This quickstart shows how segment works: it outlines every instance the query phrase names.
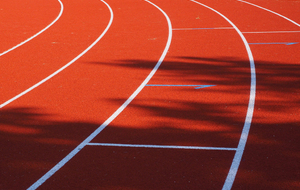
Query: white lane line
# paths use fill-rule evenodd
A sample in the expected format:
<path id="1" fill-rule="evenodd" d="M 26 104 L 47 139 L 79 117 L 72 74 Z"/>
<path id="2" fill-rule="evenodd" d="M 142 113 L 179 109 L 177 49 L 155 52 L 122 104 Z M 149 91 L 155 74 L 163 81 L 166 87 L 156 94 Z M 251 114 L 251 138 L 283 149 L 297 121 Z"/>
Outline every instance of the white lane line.
<path id="1" fill-rule="evenodd" d="M 112 22 L 113 16 L 114 15 L 112 15 L 110 20 L 107 26 L 101 35 L 86 49 L 80 54 L 68 63 L 50 75 L 34 85 L 12 98 L 8 100 L 0 105 L 0 109 L 14 101 L 19 98 L 36 88 L 50 79 L 68 67 L 72 64 L 89 51 L 92 47 L 96 45 L 105 34 L 108 30 Z"/>
<path id="2" fill-rule="evenodd" d="M 255 66 L 253 56 L 251 50 L 247 41 L 240 30 L 234 25 L 232 21 L 229 20 L 229 19 L 219 12 L 208 6 L 198 2 L 194 0 L 189 0 L 191 1 L 201 5 L 217 13 L 233 26 L 241 38 L 246 48 L 250 64 L 251 76 L 250 94 L 247 112 L 242 132 L 239 142 L 238 147 L 236 152 L 231 166 L 225 182 L 223 186 L 223 190 L 227 190 L 231 189 L 232 186 L 235 179 L 236 174 L 238 170 L 244 150 L 247 140 L 252 120 L 254 108 L 255 101 L 256 87 L 256 77 Z"/>
<path id="3" fill-rule="evenodd" d="M 167 21 L 169 30 L 169 34 L 165 49 L 164 50 L 159 60 L 153 69 L 147 77 L 131 96 L 99 127 L 89 136 L 82 142 L 64 158 L 50 170 L 43 176 L 30 187 L 29 186 L 28 190 L 33 190 L 37 188 L 41 185 L 68 162 L 70 160 L 82 149 L 95 137 L 124 110 L 130 103 L 139 93 L 145 86 L 153 76 L 163 61 L 167 53 L 171 43 L 172 35 L 172 26 L 169 18 L 165 12 L 156 5 L 151 2 L 147 0 L 144 0 L 154 6 L 162 12 L 165 17 Z M 113 13 L 111 9 L 107 3 L 102 0 L 101 1 L 103 2 L 107 5 L 111 13 L 111 14 L 113 18 Z"/>
<path id="4" fill-rule="evenodd" d="M 278 13 L 273 11 L 257 5 L 246 1 L 240 0 L 236 0 L 250 5 L 251 5 L 259 8 L 272 13 L 287 20 L 300 27 L 300 24 L 282 15 Z"/>
<path id="5" fill-rule="evenodd" d="M 64 7 L 61 1 L 59 0 L 58 1 L 60 4 L 60 12 L 56 19 L 52 22 L 46 27 L 37 33 L 26 40 L 11 48 L 1 53 L 0 52 L 0 56 L 1 56 L 8 53 L 9 52 L 23 45 L 39 35 L 49 28 L 56 22 L 58 21 L 62 14 L 64 9 Z"/>
<path id="6" fill-rule="evenodd" d="M 183 149 L 200 150 L 222 150 L 231 151 L 235 151 L 238 149 L 236 148 L 216 147 L 209 147 L 191 146 L 184 146 L 166 145 L 151 145 L 133 144 L 125 144 L 107 143 L 89 143 L 86 145 L 95 146 L 102 146 L 119 147 L 123 147 L 140 148 L 148 148 L 165 149 Z"/>
<path id="7" fill-rule="evenodd" d="M 251 45 L 294 45 L 300 43 L 298 42 L 262 42 L 258 43 L 248 43 Z"/>
<path id="8" fill-rule="evenodd" d="M 173 28 L 173 30 L 210 30 L 214 29 L 221 30 L 234 29 L 233 27 L 217 27 L 213 28 Z"/>
<path id="9" fill-rule="evenodd" d="M 300 33 L 300 31 L 259 31 L 255 32 L 241 32 L 245 34 L 250 33 L 255 33 L 253 34 L 257 33 L 260 34 L 260 33 L 264 34 L 265 33 Z"/>
<path id="10" fill-rule="evenodd" d="M 200 89 L 210 87 L 217 86 L 215 85 L 178 85 L 162 84 L 148 84 L 145 86 L 154 87 L 194 87 L 196 89 Z"/>

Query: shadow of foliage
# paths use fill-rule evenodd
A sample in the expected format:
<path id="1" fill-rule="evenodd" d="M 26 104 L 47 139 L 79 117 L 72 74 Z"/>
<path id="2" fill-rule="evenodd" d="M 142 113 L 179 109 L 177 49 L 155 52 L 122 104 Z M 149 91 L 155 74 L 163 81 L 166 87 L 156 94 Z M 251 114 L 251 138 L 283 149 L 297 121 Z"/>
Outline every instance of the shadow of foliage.
<path id="1" fill-rule="evenodd" d="M 99 189 L 194 189 L 201 184 L 203 189 L 220 189 L 225 179 L 234 153 L 230 152 L 175 150 L 103 147 L 94 148 L 89 146 L 85 149 L 56 175 L 45 183 L 51 185 L 55 184 L 57 188 L 70 189 L 82 188 Z M 252 189 L 276 188 L 276 184 L 283 183 L 291 187 L 299 178 L 299 133 L 299 110 L 300 68 L 298 64 L 260 61 L 256 62 L 257 82 L 257 90 L 254 116 L 249 138 L 234 189 L 238 189 L 246 184 Z M 241 102 L 234 100 L 222 104 L 218 99 L 213 99 L 208 102 L 188 99 L 173 99 L 169 102 L 162 96 L 150 97 L 145 93 L 151 91 L 150 87 L 146 87 L 142 92 L 117 119 L 95 138 L 94 142 L 131 143 L 152 144 L 154 139 L 157 144 L 211 146 L 221 146 L 236 147 L 240 136 L 244 121 L 244 115 L 248 102 L 247 98 Z M 42 109 L 21 107 L 19 108 L 1 108 L 0 113 L 1 189 L 17 189 L 28 187 L 37 179 L 50 169 L 96 129 L 101 124 L 78 121 L 59 121 L 51 119 L 51 115 L 44 114 Z M 189 84 L 209 84 L 224 88 L 206 88 L 205 92 L 208 98 L 210 93 L 219 93 L 229 96 L 249 96 L 250 73 L 248 61 L 232 57 L 218 57 L 214 58 L 198 57 L 171 57 L 163 63 L 151 81 L 156 81 L 170 83 L 172 79 Z M 157 61 L 141 60 L 121 60 L 107 63 L 99 62 L 88 62 L 94 64 L 151 71 Z M 204 128 L 182 127 L 185 123 L 202 123 L 219 127 L 213 128 Z M 172 97 L 174 92 L 183 93 L 194 93 L 196 89 L 186 88 L 169 91 L 168 97 Z M 107 99 L 116 104 L 122 103 L 126 99 Z M 131 113 L 138 113 L 138 121 L 131 119 Z M 126 124 L 124 118 L 128 118 L 132 123 Z M 239 114 L 234 110 L 241 110 Z"/>

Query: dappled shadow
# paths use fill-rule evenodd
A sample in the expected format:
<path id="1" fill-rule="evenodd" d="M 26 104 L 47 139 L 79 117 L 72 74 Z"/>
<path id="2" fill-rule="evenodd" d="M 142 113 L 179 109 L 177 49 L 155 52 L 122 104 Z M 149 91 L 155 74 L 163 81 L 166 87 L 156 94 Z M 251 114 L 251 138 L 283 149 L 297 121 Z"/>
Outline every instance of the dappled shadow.
<path id="1" fill-rule="evenodd" d="M 169 88 L 145 87 L 133 102 L 106 128 L 95 138 L 92 142 L 107 143 L 154 144 L 165 145 L 184 145 L 218 147 L 229 147 L 233 148 L 237 146 L 243 126 L 248 103 L 250 86 L 249 61 L 231 57 L 204 58 L 198 57 L 174 57 L 163 63 L 150 83 L 216 85 L 216 86 L 197 90 L 193 88 Z M 56 174 L 45 183 L 45 189 L 117 189 L 199 189 L 221 189 L 233 158 L 234 151 L 212 151 L 145 149 L 139 148 L 95 147 L 87 146 Z M 289 187 L 296 183 L 299 176 L 299 106 L 300 72 L 298 64 L 256 61 L 257 81 L 257 92 L 254 116 L 249 138 L 236 181 L 234 189 L 243 188 L 247 183 L 250 189 L 276 188 L 278 184 L 285 184 Z M 54 115 L 49 115 L 39 108 L 20 107 L 16 108 L 1 108 L 0 113 L 1 173 L 1 189 L 23 189 L 28 187 L 63 158 L 96 129 L 101 123 L 56 120 Z M 117 67 L 123 67 L 151 71 L 156 61 L 140 60 L 123 60 L 108 63 L 94 62 L 89 63 Z M 126 99 L 106 99 L 116 105 L 122 104 Z"/>
<path id="2" fill-rule="evenodd" d="M 217 85 L 223 84 L 227 84 L 228 80 L 236 84 L 245 85 L 249 85 L 249 62 L 244 60 L 236 60 L 234 58 L 228 57 L 222 57 L 214 59 L 207 58 L 185 57 L 176 57 L 171 60 L 165 60 L 159 68 L 158 72 L 163 73 L 158 77 L 173 77 L 182 78 L 188 82 L 197 82 L 213 84 Z M 87 62 L 93 64 L 106 65 L 138 69 L 151 71 L 156 63 L 158 61 L 142 60 L 118 60 L 118 61 L 106 63 L 104 62 Z M 243 81 L 233 81 L 232 79 L 233 75 Z M 234 62 L 231 60 L 235 60 Z"/>
<path id="3" fill-rule="evenodd" d="M 36 180 L 51 168 L 90 134 L 99 125 L 95 124 L 77 121 L 58 121 L 51 119 L 51 115 L 44 114 L 43 111 L 37 108 L 31 108 L 22 107 L 18 108 L 2 108 L 0 111 L 0 131 L 1 173 L 1 177 L 0 189 L 23 189 L 27 188 Z"/>
<path id="4" fill-rule="evenodd" d="M 158 70 L 163 73 L 160 77 L 183 77 L 184 80 L 191 82 L 196 82 L 219 85 L 236 85 L 242 87 L 244 86 L 249 87 L 250 83 L 250 71 L 249 60 L 245 60 L 233 57 L 217 57 L 213 58 L 207 57 L 174 57 L 169 60 L 165 60 Z M 255 60 L 257 78 L 258 82 L 258 87 L 261 90 L 271 91 L 281 93 L 292 92 L 300 86 L 300 77 L 299 75 L 300 71 L 299 64 L 291 63 L 271 62 L 259 60 Z M 157 61 L 141 60 L 120 60 L 108 63 L 102 62 L 87 62 L 93 64 L 116 66 L 130 68 L 148 70 L 152 70 Z M 237 80 L 232 80 L 234 78 Z"/>
<path id="5" fill-rule="evenodd" d="M 95 138 L 96 142 L 124 143 L 140 144 L 181 145 L 206 146 L 209 147 L 236 147 L 239 140 L 245 117 L 245 105 L 233 105 L 225 104 L 213 105 L 209 103 L 196 102 L 192 101 L 173 101 L 165 103 L 163 99 L 141 99 L 137 98 L 138 100 L 132 102 L 115 121 L 118 126 L 117 128 L 110 127 Z M 123 100 L 109 100 L 113 102 L 119 102 Z M 123 121 L 127 121 L 126 125 L 122 125 Z"/>
<path id="6" fill-rule="evenodd" d="M 157 88 L 146 87 L 135 101 L 131 103 L 129 111 L 124 113 L 128 117 L 120 116 L 122 120 L 130 120 L 130 115 L 138 114 L 143 122 L 130 121 L 134 124 L 122 126 L 120 121 L 115 123 L 120 124 L 100 135 L 97 141 L 102 142 L 151 143 L 151 139 L 156 137 L 155 142 L 159 144 L 179 144 L 209 146 L 222 146 L 236 147 L 243 124 L 250 91 L 250 74 L 249 61 L 232 57 L 173 57 L 163 62 L 150 84 L 186 84 L 215 85 L 217 86 L 201 91 L 201 96 L 206 93 L 208 98 L 209 94 L 218 93 L 222 96 L 231 96 L 238 101 L 237 94 L 248 98 L 240 102 L 234 100 L 223 103 L 219 103 L 217 95 L 215 101 L 205 102 L 198 99 L 191 100 L 187 97 L 180 100 L 176 99 L 178 93 L 195 93 L 195 88 L 168 89 L 163 92 Z M 300 176 L 299 163 L 300 154 L 299 150 L 300 96 L 300 67 L 298 63 L 272 62 L 255 59 L 257 88 L 254 115 L 246 148 L 236 181 L 233 189 L 245 188 L 245 184 L 252 189 L 280 189 L 284 188 L 291 189 L 296 189 L 300 187 L 298 180 Z M 108 65 L 152 71 L 155 61 L 143 60 L 119 60 L 111 63 L 95 62 L 90 64 Z M 200 123 L 198 127 L 188 129 L 184 124 L 194 122 Z M 187 129 L 188 133 L 180 135 L 175 130 Z M 159 91 L 157 96 L 152 97 L 152 91 Z M 110 99 L 109 101 L 120 102 L 125 100 Z M 170 91 L 168 95 L 162 96 L 166 91 Z M 239 109 L 239 115 L 233 110 Z M 109 139 L 104 135 L 108 133 Z M 147 118 L 150 114 L 152 119 Z M 135 124 L 139 126 L 134 128 Z"/>
<path id="7" fill-rule="evenodd" d="M 160 78 L 160 82 L 168 83 L 169 80 L 179 79 L 187 84 L 203 84 L 229 86 L 232 87 L 223 91 L 223 93 L 241 94 L 242 93 L 248 96 L 250 91 L 250 71 L 249 60 L 245 60 L 233 57 L 218 57 L 214 58 L 206 57 L 174 57 L 169 60 L 164 61 L 162 65 L 159 68 L 155 77 Z M 291 106 L 300 104 L 299 95 L 300 97 L 300 68 L 299 64 L 293 63 L 269 62 L 267 61 L 255 60 L 257 87 L 256 85 L 258 97 L 256 98 L 264 108 L 271 112 L 276 111 L 283 111 Z M 142 60 L 118 60 L 118 61 L 106 63 L 104 62 L 87 62 L 93 64 L 106 65 L 131 68 L 151 71 L 156 63 L 156 61 Z M 264 98 L 258 96 L 264 92 Z M 218 88 L 214 88 L 210 90 L 218 90 Z M 278 104 L 278 100 L 282 102 L 282 104 Z"/>
<path id="8" fill-rule="evenodd" d="M 220 152 L 216 151 L 208 152 L 188 150 L 132 149 L 109 147 L 90 147 L 84 149 L 55 175 L 48 180 L 41 188 L 50 189 L 167 189 L 197 188 L 200 183 L 205 189 L 221 187 L 226 176 L 234 152 L 230 151 Z M 43 110 L 36 108 L 22 108 L 6 108 L 0 110 L 1 170 L 1 189 L 22 189 L 27 188 L 70 152 L 92 132 L 99 125 L 95 124 L 77 121 L 56 121 L 52 115 L 43 114 Z M 99 138 L 107 142 L 125 142 L 117 138 L 121 128 L 124 137 L 134 140 L 133 134 L 145 134 L 139 137 L 150 143 L 160 139 L 164 139 L 161 143 L 177 144 L 182 142 L 195 143 L 202 133 L 187 129 L 176 129 L 171 125 L 157 125 L 155 129 L 138 129 L 134 130 L 121 126 L 109 125 L 109 130 L 115 130 L 116 134 L 100 133 Z M 151 139 L 153 134 L 158 135 L 156 139 Z M 190 142 L 186 141 L 190 137 Z"/>

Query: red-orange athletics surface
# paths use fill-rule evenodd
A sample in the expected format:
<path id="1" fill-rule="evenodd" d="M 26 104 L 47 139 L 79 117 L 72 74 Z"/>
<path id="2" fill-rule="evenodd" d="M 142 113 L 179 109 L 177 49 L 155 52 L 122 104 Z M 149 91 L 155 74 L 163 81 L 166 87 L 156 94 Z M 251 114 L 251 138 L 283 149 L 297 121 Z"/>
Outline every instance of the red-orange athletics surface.
<path id="1" fill-rule="evenodd" d="M 153 69 L 161 57 L 170 36 L 167 20 L 158 7 L 166 13 L 172 25 L 172 40 L 162 64 L 148 83 L 126 108 L 85 147 L 52 176 L 40 185 L 37 189 L 222 189 L 231 167 L 244 125 L 248 107 L 251 82 L 251 73 L 249 59 L 245 46 L 239 35 L 229 22 L 215 12 L 190 0 L 150 0 L 156 7 L 144 0 L 105 0 L 113 12 L 113 21 L 108 30 L 98 43 L 68 67 L 39 86 L 15 100 L 0 108 L 0 189 L 27 189 L 64 158 L 111 116 L 137 89 Z M 246 2 L 235 0 L 196 0 L 224 15 L 240 30 L 247 41 L 254 58 L 256 75 L 256 90 L 254 110 L 248 139 L 231 189 L 300 189 L 299 137 L 300 121 L 300 53 L 299 0 L 250 0 Z M 0 105 L 47 77 L 68 63 L 90 46 L 104 31 L 112 17 L 107 5 L 101 0 L 12 0 L 0 2 L 0 54 L 39 32 L 61 15 L 53 25 L 26 43 L 0 57 Z M 185 147 L 196 147 L 201 149 L 189 149 Z"/>

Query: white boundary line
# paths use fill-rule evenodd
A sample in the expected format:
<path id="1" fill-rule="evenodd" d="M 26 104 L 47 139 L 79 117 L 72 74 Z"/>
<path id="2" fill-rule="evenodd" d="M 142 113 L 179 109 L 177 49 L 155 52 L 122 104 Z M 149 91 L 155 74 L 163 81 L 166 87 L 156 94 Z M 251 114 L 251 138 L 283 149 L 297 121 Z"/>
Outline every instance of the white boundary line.
<path id="1" fill-rule="evenodd" d="M 234 148 L 218 147 L 208 147 L 190 146 L 185 146 L 167 145 L 151 145 L 133 144 L 125 144 L 107 143 L 87 143 L 87 145 L 94 146 L 106 146 L 119 147 L 144 148 L 148 148 L 165 149 L 182 149 L 199 150 L 222 150 L 231 151 L 235 151 L 238 149 Z"/>
<path id="2" fill-rule="evenodd" d="M 260 31 L 256 32 L 241 32 L 245 34 L 250 33 L 250 34 L 253 33 L 259 33 L 257 34 L 263 33 L 261 34 L 266 33 L 300 33 L 300 31 Z"/>
<path id="3" fill-rule="evenodd" d="M 244 150 L 247 140 L 252 120 L 254 109 L 255 100 L 256 88 L 256 77 L 255 66 L 253 56 L 250 48 L 247 41 L 240 30 L 232 23 L 229 19 L 219 12 L 208 6 L 198 2 L 194 0 L 189 0 L 191 1 L 201 5 L 217 13 L 233 26 L 241 38 L 246 48 L 248 56 L 250 62 L 251 78 L 250 94 L 247 112 L 242 132 L 236 152 L 231 166 L 225 182 L 223 186 L 223 190 L 227 190 L 231 189 L 232 186 L 235 179 L 236 174 L 238 170 Z"/>
<path id="4" fill-rule="evenodd" d="M 36 189 L 41 185 L 68 162 L 70 160 L 82 149 L 95 137 L 111 122 L 124 110 L 139 93 L 145 86 L 153 76 L 163 61 L 167 53 L 171 43 L 172 35 L 172 26 L 169 18 L 165 12 L 156 5 L 151 2 L 147 0 L 144 0 L 154 6 L 162 12 L 165 17 L 167 21 L 169 30 L 169 34 L 166 46 L 159 60 L 153 69 L 147 77 L 131 96 L 99 127 L 89 136 L 72 151 L 64 158 L 50 170 L 43 176 L 30 187 L 26 190 L 32 190 Z M 111 9 L 107 3 L 102 0 L 101 1 L 103 2 L 107 5 L 111 13 L 111 14 L 113 18 L 113 13 Z"/>
<path id="5" fill-rule="evenodd" d="M 0 56 L 1 56 L 8 53 L 9 52 L 23 45 L 28 42 L 42 33 L 54 24 L 61 16 L 63 12 L 64 8 L 64 7 L 61 1 L 59 0 L 57 1 L 60 3 L 61 9 L 59 14 L 56 19 L 52 22 L 46 27 L 37 33 L 26 40 L 11 48 L 1 53 L 0 52 Z"/>
<path id="6" fill-rule="evenodd" d="M 50 75 L 34 85 L 12 98 L 8 100 L 0 105 L 0 109 L 12 102 L 24 95 L 36 88 L 50 79 L 62 71 L 66 68 L 70 66 L 72 64 L 89 51 L 92 47 L 96 45 L 105 34 L 108 30 L 112 22 L 113 17 L 113 13 L 112 16 L 109 22 L 109 23 L 101 35 L 86 49 L 76 57 L 68 63 Z M 101 0 L 101 1 L 105 3 L 105 2 Z"/>
<path id="7" fill-rule="evenodd" d="M 213 28 L 173 28 L 173 30 L 209 30 L 214 29 L 221 30 L 234 29 L 233 27 L 217 27 Z"/>
<path id="8" fill-rule="evenodd" d="M 251 5 L 259 8 L 272 13 L 287 20 L 291 22 L 299 27 L 300 27 L 300 24 L 282 15 L 278 13 L 265 8 L 249 2 L 241 0 L 236 0 L 250 5 Z"/>

